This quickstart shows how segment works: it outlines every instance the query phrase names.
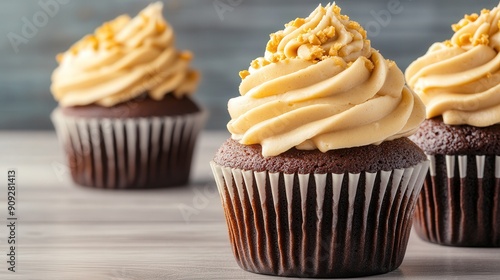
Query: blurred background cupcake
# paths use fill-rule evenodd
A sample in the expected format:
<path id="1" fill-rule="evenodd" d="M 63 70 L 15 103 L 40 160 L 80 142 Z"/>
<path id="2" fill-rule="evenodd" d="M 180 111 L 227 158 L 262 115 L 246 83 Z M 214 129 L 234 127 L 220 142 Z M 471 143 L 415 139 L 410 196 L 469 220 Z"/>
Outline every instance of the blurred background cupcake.
<path id="1" fill-rule="evenodd" d="M 394 62 L 386 59 L 376 50 L 372 49 L 365 30 L 356 22 L 341 14 L 338 6 L 330 4 L 325 7 L 319 5 L 308 18 L 298 18 L 285 25 L 285 29 L 271 34 L 264 56 L 253 60 L 249 69 L 241 72 L 240 97 L 231 99 L 228 104 L 231 120 L 227 126 L 232 135 L 220 148 L 211 164 L 224 209 L 231 243 L 236 260 L 243 269 L 258 273 L 285 276 L 310 277 L 351 277 L 389 272 L 397 268 L 403 260 L 411 227 L 413 212 L 428 166 L 424 152 L 406 137 L 412 134 L 426 116 L 424 106 L 416 95 L 406 87 L 403 74 Z"/>
<path id="2" fill-rule="evenodd" d="M 434 43 L 425 55 L 413 62 L 406 71 L 406 78 L 410 87 L 416 91 L 427 107 L 427 119 L 412 138 L 428 155 L 431 161 L 431 168 L 417 206 L 415 227 L 419 236 L 428 241 L 444 245 L 463 246 L 500 246 L 500 54 L 500 7 L 490 10 L 484 10 L 479 14 L 470 14 L 452 26 L 455 33 L 451 39 L 441 43 Z"/>
<path id="3" fill-rule="evenodd" d="M 60 140 L 67 154 L 73 180 L 80 185 L 101 188 L 119 189 L 128 188 L 154 188 L 185 184 L 188 180 L 195 141 L 205 121 L 206 113 L 191 97 L 199 82 L 199 74 L 190 68 L 191 52 L 176 50 L 174 42 L 174 31 L 162 16 L 162 3 L 158 2 L 148 6 L 133 19 L 125 14 L 97 28 L 94 34 L 86 36 L 57 58 L 60 66 L 53 72 L 51 90 L 59 105 L 51 115 Z"/>

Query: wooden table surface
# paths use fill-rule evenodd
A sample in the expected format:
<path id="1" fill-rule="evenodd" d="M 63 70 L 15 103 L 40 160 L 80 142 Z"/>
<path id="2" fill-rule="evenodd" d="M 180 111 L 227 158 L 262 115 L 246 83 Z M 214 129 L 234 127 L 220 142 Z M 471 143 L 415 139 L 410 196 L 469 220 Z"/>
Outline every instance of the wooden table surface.
<path id="1" fill-rule="evenodd" d="M 0 132 L 0 210 L 0 275 L 1 279 L 280 279 L 245 272 L 239 268 L 233 258 L 228 240 L 225 222 L 219 198 L 208 164 L 217 148 L 228 135 L 224 133 L 204 132 L 197 148 L 191 183 L 189 186 L 163 190 L 133 191 L 106 191 L 83 188 L 73 184 L 64 164 L 64 157 L 53 132 Z M 500 279 L 500 249 L 462 248 L 444 247 L 423 242 L 412 233 L 404 262 L 399 269 L 388 274 L 367 278 L 384 279 Z M 7 210 L 6 191 L 7 172 L 8 168 L 16 168 L 18 173 L 17 214 L 17 254 L 16 273 L 7 271 Z"/>

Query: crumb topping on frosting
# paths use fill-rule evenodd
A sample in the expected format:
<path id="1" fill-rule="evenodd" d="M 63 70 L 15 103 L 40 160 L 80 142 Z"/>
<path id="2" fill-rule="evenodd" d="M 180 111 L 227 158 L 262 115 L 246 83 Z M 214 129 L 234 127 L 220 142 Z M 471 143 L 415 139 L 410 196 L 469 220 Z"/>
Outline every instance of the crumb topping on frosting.
<path id="1" fill-rule="evenodd" d="M 285 29 L 271 34 L 264 56 L 252 61 L 248 70 L 240 71 L 242 81 L 239 88 L 240 96 L 229 100 L 228 109 L 231 119 L 227 127 L 233 138 L 243 145 L 261 144 L 263 157 L 276 156 L 294 147 L 300 150 L 319 150 L 323 152 L 330 150 L 377 144 L 411 135 L 425 118 L 425 107 L 415 94 L 406 87 L 403 74 L 393 61 L 387 60 L 376 50 L 371 48 L 366 32 L 359 24 L 342 15 L 339 7 L 334 4 L 329 4 L 325 7 L 319 6 L 306 18 L 298 18 L 286 24 Z"/>
<path id="2" fill-rule="evenodd" d="M 479 127 L 486 127 L 500 123 L 500 73 L 499 69 L 500 61 L 500 4 L 491 10 L 483 9 L 480 14 L 475 13 L 467 15 L 451 28 L 456 32 L 450 40 L 433 44 L 429 49 L 427 53 L 413 62 L 406 71 L 406 79 L 409 85 L 420 97 L 426 106 L 426 117 L 430 119 L 441 115 L 444 123 L 450 125 L 469 125 Z"/>
<path id="3" fill-rule="evenodd" d="M 178 98 L 187 95 L 191 95 L 195 90 L 199 81 L 199 74 L 190 67 L 190 62 L 193 58 L 192 52 L 179 50 L 175 46 L 175 38 L 173 29 L 164 18 L 162 13 L 163 5 L 160 1 L 149 5 L 135 17 L 123 15 L 98 27 L 93 34 L 87 35 L 72 46 L 65 53 L 59 54 L 56 58 L 60 66 L 53 72 L 51 89 L 54 96 L 61 106 L 80 106 L 94 103 L 103 106 L 109 107 L 135 98 L 146 93 L 151 99 L 160 100 L 167 94 L 173 94 Z"/>
<path id="4" fill-rule="evenodd" d="M 492 9 L 494 10 L 483 9 L 480 14 L 474 13 L 466 16 L 457 23 L 452 25 L 452 29 L 455 33 L 452 39 L 444 42 L 445 45 L 449 47 L 461 47 L 468 48 L 480 45 L 488 45 L 492 44 L 492 37 L 497 33 L 500 28 L 500 19 L 498 15 L 498 8 Z"/>
<path id="5" fill-rule="evenodd" d="M 266 46 L 266 53 L 264 57 L 258 58 L 251 62 L 251 69 L 258 69 L 270 64 L 297 58 L 316 63 L 329 58 L 338 57 L 349 63 L 361 55 L 369 58 L 371 54 L 370 40 L 367 39 L 367 32 L 359 23 L 350 20 L 348 16 L 341 14 L 341 8 L 334 4 L 329 4 L 325 7 L 320 5 L 308 18 L 297 18 L 284 25 L 286 29 L 270 34 L 270 39 Z M 245 70 L 240 72 L 240 77 L 243 79 L 250 75 L 250 71 Z M 355 55 L 351 55 L 355 52 L 362 52 Z"/>

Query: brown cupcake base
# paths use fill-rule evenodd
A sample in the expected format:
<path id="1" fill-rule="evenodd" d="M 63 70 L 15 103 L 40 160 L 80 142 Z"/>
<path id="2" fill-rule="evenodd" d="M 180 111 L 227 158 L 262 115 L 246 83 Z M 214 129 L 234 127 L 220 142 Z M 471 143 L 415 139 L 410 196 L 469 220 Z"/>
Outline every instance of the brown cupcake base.
<path id="1" fill-rule="evenodd" d="M 144 94 L 134 99 L 109 107 L 105 107 L 94 104 L 70 107 L 59 107 L 63 115 L 72 117 L 89 118 L 112 118 L 116 119 L 131 118 L 144 118 L 155 117 L 176 116 L 196 113 L 201 111 L 198 105 L 189 97 L 185 96 L 181 98 L 177 98 L 172 94 L 167 94 L 160 100 L 154 100 Z"/>
<path id="2" fill-rule="evenodd" d="M 173 116 L 142 118 L 88 118 L 63 115 L 60 109 L 56 109 L 51 116 L 60 140 L 64 147 L 68 158 L 68 162 L 73 180 L 79 185 L 98 188 L 117 189 L 156 188 L 180 185 L 186 184 L 189 178 L 192 156 L 196 138 L 204 123 L 206 116 L 205 112 Z"/>
<path id="3" fill-rule="evenodd" d="M 221 166 L 213 162 L 211 164 L 224 208 L 230 240 L 235 258 L 240 267 L 248 271 L 263 274 L 299 277 L 352 277 L 386 273 L 399 267 L 403 260 L 412 223 L 413 212 L 428 166 L 428 161 L 409 168 L 374 173 L 316 174 L 294 174 L 248 171 Z"/>
<path id="4" fill-rule="evenodd" d="M 437 244 L 455 246 L 484 247 L 500 247 L 500 156 L 469 156 L 435 155 L 429 157 L 431 161 L 430 173 L 426 177 L 422 193 L 418 201 L 414 224 L 417 234 L 423 239 Z"/>

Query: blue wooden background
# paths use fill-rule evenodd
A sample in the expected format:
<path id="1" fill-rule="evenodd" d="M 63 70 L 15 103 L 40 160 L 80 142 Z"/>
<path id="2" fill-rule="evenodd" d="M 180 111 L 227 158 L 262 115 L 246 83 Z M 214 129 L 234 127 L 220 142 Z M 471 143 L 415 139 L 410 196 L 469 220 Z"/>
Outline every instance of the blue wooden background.
<path id="1" fill-rule="evenodd" d="M 104 22 L 124 13 L 134 15 L 153 0 L 0 0 L 0 129 L 53 129 L 48 116 L 56 105 L 49 91 L 51 71 L 56 67 L 55 55 L 65 50 L 74 42 Z M 263 54 L 269 33 L 282 29 L 283 24 L 297 17 L 306 17 L 320 2 L 326 5 L 327 1 L 299 0 L 164 0 L 166 17 L 176 30 L 178 47 L 192 50 L 195 54 L 194 66 L 202 71 L 203 79 L 196 98 L 211 111 L 208 129 L 224 129 L 228 119 L 226 105 L 229 98 L 238 95 L 239 71 L 247 68 L 251 60 Z M 478 12 L 483 8 L 492 8 L 497 5 L 497 1 L 473 0 L 363 0 L 357 1 L 340 0 L 336 3 L 343 8 L 344 13 L 368 28 L 374 47 L 380 49 L 385 57 L 395 60 L 403 70 L 412 60 L 423 54 L 432 42 L 445 40 L 452 34 L 450 25 L 460 19 L 465 13 Z M 9 39 L 14 33 L 22 36 L 23 26 L 33 24 L 36 29 L 15 49 Z M 43 7 L 43 3 L 53 3 L 47 14 Z"/>

